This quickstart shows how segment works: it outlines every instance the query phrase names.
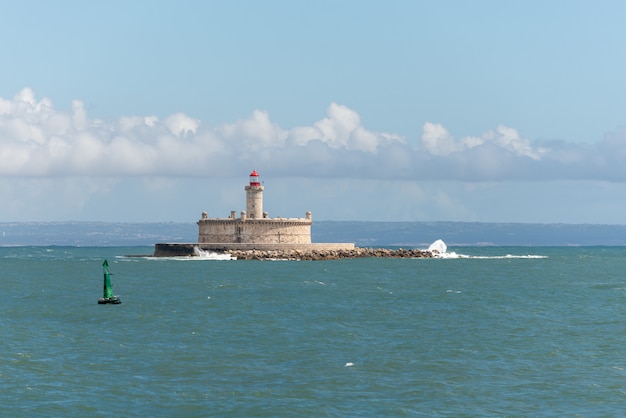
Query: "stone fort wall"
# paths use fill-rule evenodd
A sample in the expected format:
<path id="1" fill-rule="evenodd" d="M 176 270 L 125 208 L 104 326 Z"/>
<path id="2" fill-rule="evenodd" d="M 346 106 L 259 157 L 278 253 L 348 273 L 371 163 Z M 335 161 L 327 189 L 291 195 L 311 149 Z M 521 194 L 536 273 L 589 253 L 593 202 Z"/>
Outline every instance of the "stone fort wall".
<path id="1" fill-rule="evenodd" d="M 209 218 L 204 218 L 197 222 L 199 227 L 198 244 L 208 243 L 229 244 L 239 243 L 270 244 L 311 244 L 311 227 L 312 221 L 308 218 L 291 218 L 237 219 L 227 218 L 223 219 Z"/>

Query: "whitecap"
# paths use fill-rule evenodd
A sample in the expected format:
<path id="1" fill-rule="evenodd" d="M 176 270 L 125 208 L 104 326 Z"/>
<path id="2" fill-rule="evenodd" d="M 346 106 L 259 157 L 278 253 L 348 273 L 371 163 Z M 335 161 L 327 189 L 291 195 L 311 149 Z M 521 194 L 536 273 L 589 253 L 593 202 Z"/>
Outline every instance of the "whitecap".
<path id="1" fill-rule="evenodd" d="M 462 259 L 466 258 L 479 259 L 539 259 L 548 258 L 547 256 L 541 255 L 532 255 L 534 254 L 520 255 L 509 254 L 503 255 L 492 255 L 488 256 L 476 255 L 472 256 L 463 254 L 458 254 L 455 252 L 448 252 L 446 243 L 443 240 L 439 239 L 435 241 L 428 247 L 428 251 L 432 253 L 433 257 L 437 258 L 452 259 Z"/>
<path id="2" fill-rule="evenodd" d="M 214 252 L 203 250 L 194 245 L 194 254 L 196 258 L 214 260 L 236 260 L 236 257 L 232 257 L 230 253 L 222 253 L 222 254 Z"/>
<path id="3" fill-rule="evenodd" d="M 439 254 L 445 254 L 447 250 L 447 246 L 443 240 L 439 239 L 435 241 L 429 246 L 428 251 L 433 252 L 435 252 Z"/>
<path id="4" fill-rule="evenodd" d="M 450 259 L 459 258 L 468 258 L 468 256 L 460 255 L 454 252 L 447 253 L 447 247 L 446 243 L 442 240 L 438 239 L 431 244 L 428 248 L 428 251 L 432 253 L 434 257 L 439 258 L 452 258 Z"/>

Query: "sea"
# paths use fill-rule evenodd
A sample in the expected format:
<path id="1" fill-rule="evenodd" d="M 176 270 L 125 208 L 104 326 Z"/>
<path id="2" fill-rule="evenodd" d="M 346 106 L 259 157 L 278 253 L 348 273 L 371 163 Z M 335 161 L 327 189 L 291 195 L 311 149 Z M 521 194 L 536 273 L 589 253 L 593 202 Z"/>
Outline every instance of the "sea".
<path id="1" fill-rule="evenodd" d="M 0 417 L 322 417 L 621 416 L 626 409 L 626 246 L 569 247 L 513 246 L 447 247 L 437 259 L 364 258 L 321 261 L 242 261 L 210 254 L 194 258 L 157 258 L 140 256 L 153 252 L 153 247 L 0 246 L 0 274 L 3 298 L 0 308 Z M 104 259 L 108 261 L 114 291 L 123 303 L 103 306 L 96 302 L 102 295 Z"/>

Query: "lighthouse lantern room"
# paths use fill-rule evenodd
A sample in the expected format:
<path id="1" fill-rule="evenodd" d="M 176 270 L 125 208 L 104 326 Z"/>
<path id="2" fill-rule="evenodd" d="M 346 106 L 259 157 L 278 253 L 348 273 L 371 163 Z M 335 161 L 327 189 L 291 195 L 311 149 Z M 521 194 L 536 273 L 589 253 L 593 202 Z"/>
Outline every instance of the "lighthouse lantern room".
<path id="1" fill-rule="evenodd" d="M 250 175 L 250 186 L 260 186 L 259 180 L 259 176 L 255 169 Z"/>

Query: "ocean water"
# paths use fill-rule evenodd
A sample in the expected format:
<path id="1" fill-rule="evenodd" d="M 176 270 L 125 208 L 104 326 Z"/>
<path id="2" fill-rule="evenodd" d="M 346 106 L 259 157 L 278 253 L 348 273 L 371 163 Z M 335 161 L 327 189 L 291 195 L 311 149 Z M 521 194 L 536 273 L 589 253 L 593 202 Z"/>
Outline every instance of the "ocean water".
<path id="1" fill-rule="evenodd" d="M 446 257 L 435 259 L 358 259 L 323 261 L 232 261 L 208 259 L 154 259 L 123 256 L 150 253 L 151 247 L 0 247 L 0 273 L 3 301 L 0 305 L 0 417 L 59 416 L 198 417 L 491 416 L 620 416 L 626 408 L 626 247 L 499 247 L 447 248 Z M 97 305 L 102 289 L 102 261 L 108 258 L 115 293 L 120 295 L 122 305 Z"/>

